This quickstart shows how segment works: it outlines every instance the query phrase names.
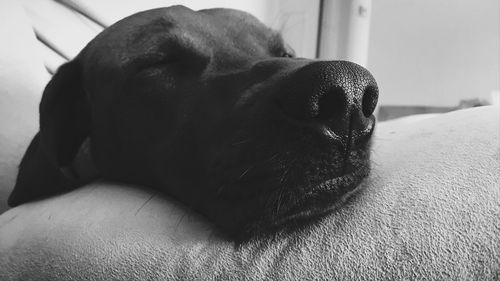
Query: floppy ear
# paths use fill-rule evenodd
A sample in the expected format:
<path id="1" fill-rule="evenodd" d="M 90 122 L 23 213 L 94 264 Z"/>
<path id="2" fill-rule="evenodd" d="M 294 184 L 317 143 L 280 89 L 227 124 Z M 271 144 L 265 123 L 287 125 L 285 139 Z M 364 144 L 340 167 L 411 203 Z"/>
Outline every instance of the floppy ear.
<path id="1" fill-rule="evenodd" d="M 46 87 L 44 91 L 40 105 L 40 130 L 30 144 L 21 162 L 15 187 L 8 200 L 9 206 L 16 206 L 25 202 L 41 198 L 75 188 L 89 180 L 78 176 L 72 169 L 76 157 L 85 139 L 89 136 L 90 126 L 90 112 L 88 99 L 83 88 L 82 79 L 82 71 L 80 63 L 76 60 L 61 66 Z"/>

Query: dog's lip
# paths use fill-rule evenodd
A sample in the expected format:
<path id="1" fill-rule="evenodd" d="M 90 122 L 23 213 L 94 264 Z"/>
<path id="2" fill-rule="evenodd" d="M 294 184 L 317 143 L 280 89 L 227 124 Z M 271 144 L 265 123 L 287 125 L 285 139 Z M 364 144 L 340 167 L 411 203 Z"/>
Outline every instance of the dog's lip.
<path id="1" fill-rule="evenodd" d="M 360 183 L 369 173 L 369 166 L 361 166 L 356 169 L 352 172 L 348 173 L 332 178 L 325 180 L 317 184 L 309 191 L 305 195 L 306 197 L 310 196 L 314 196 L 316 194 L 326 192 L 337 192 L 342 191 L 339 189 L 344 189 L 350 187 L 354 187 Z"/>
<path id="2" fill-rule="evenodd" d="M 339 207 L 344 201 L 357 191 L 360 186 L 362 181 L 368 176 L 370 170 L 369 166 L 363 166 L 350 173 L 325 180 L 316 185 L 309 191 L 303 195 L 297 204 L 278 216 L 273 223 L 275 225 L 280 225 L 292 221 L 310 220 L 327 214 Z"/>

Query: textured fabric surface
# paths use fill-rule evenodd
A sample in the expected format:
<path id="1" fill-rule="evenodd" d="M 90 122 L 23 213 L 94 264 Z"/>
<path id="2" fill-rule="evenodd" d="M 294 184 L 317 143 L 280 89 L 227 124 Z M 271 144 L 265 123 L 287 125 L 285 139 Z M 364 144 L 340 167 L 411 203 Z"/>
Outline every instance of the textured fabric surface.
<path id="1" fill-rule="evenodd" d="M 499 130 L 499 107 L 483 107 L 449 113 L 415 121 L 408 119 L 380 123 L 375 136 L 372 174 L 365 182 L 361 191 L 333 214 L 306 229 L 290 234 L 278 234 L 274 237 L 237 245 L 224 239 L 204 220 L 168 199 L 154 193 L 129 186 L 100 182 L 51 199 L 26 204 L 10 210 L 0 216 L 0 280 L 274 280 L 500 280 L 500 243 Z"/>

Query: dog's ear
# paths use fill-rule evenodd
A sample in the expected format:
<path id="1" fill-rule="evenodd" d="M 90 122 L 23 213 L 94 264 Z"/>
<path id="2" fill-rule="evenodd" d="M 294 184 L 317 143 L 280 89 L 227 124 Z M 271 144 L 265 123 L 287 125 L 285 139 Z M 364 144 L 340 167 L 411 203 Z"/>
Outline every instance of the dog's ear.
<path id="1" fill-rule="evenodd" d="M 85 159 L 90 162 L 88 149 L 81 150 L 82 145 L 89 135 L 90 127 L 90 111 L 88 99 L 83 88 L 81 64 L 76 60 L 61 66 L 46 87 L 44 91 L 40 105 L 40 130 L 30 144 L 21 162 L 15 187 L 8 200 L 9 206 L 16 206 L 25 202 L 45 197 L 71 189 L 83 184 L 89 178 L 83 178 L 74 171 L 75 158 Z"/>

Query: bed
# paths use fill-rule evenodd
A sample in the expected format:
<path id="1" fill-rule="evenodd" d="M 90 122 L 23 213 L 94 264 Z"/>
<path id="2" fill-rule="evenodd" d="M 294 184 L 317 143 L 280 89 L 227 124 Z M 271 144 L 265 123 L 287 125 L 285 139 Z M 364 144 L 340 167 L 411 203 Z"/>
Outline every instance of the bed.
<path id="1" fill-rule="evenodd" d="M 0 29 L 1 36 L 12 38 L 8 44 L 0 44 L 0 213 L 0 280 L 500 280 L 500 110 L 498 106 L 486 106 L 440 114 L 413 116 L 379 123 L 374 138 L 372 157 L 372 173 L 362 184 L 360 192 L 335 212 L 316 223 L 294 233 L 277 233 L 272 237 L 256 239 L 240 244 L 225 238 L 205 219 L 171 199 L 147 189 L 100 180 L 68 193 L 8 209 L 5 203 L 14 183 L 19 161 L 31 138 L 37 130 L 37 108 L 41 93 L 50 76 L 25 12 L 15 1 L 4 1 L 0 10 L 0 26 L 10 25 L 11 29 Z"/>

